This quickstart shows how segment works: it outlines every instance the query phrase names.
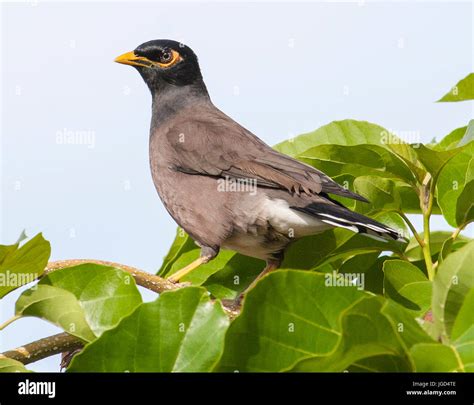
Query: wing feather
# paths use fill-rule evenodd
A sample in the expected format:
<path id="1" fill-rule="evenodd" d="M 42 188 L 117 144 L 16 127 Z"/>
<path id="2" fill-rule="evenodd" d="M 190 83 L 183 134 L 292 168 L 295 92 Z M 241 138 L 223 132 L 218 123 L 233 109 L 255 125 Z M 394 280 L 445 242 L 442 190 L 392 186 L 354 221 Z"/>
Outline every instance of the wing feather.
<path id="1" fill-rule="evenodd" d="M 171 146 L 177 153 L 177 161 L 174 165 L 176 170 L 191 174 L 212 176 L 255 181 L 257 186 L 284 189 L 291 193 L 304 193 L 310 195 L 325 193 L 334 194 L 367 202 L 365 198 L 341 186 L 322 172 L 306 164 L 274 150 L 254 135 L 220 111 L 213 108 L 200 111 L 198 115 L 189 113 L 188 118 L 181 117 L 168 127 L 166 135 Z"/>

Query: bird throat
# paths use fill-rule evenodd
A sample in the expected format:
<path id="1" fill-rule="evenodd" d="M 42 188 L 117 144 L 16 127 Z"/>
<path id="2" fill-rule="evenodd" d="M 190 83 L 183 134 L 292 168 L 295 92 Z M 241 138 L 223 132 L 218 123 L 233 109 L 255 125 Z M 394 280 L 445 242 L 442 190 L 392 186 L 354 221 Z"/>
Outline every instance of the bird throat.
<path id="1" fill-rule="evenodd" d="M 152 92 L 152 128 L 156 128 L 181 111 L 186 108 L 199 103 L 210 103 L 211 101 L 204 82 L 201 79 L 200 81 L 184 86 L 178 86 L 171 84 L 167 84 L 160 87 Z"/>

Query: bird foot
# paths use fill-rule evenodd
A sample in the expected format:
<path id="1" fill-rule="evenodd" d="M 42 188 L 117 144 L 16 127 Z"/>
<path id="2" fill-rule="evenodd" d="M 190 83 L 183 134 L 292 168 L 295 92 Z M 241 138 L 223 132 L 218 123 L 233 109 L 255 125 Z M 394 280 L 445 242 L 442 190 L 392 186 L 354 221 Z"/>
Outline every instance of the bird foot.
<path id="1" fill-rule="evenodd" d="M 229 309 L 236 312 L 240 311 L 241 308 L 244 295 L 240 293 L 236 298 L 232 299 L 222 299 L 221 301 L 224 306 Z"/>

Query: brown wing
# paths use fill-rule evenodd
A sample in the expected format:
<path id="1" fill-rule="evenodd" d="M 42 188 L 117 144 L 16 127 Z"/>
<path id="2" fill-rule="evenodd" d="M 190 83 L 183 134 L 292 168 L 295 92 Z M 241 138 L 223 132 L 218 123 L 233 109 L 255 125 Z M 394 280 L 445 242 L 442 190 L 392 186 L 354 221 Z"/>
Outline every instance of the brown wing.
<path id="1" fill-rule="evenodd" d="M 274 150 L 254 135 L 217 109 L 207 110 L 194 111 L 185 118 L 181 115 L 168 129 L 166 136 L 173 149 L 177 152 L 175 169 L 189 174 L 204 175 L 256 181 L 258 186 L 285 189 L 291 193 L 305 193 L 310 195 L 324 193 L 330 193 L 367 202 L 365 198 L 344 188 L 323 173 L 312 167 Z"/>

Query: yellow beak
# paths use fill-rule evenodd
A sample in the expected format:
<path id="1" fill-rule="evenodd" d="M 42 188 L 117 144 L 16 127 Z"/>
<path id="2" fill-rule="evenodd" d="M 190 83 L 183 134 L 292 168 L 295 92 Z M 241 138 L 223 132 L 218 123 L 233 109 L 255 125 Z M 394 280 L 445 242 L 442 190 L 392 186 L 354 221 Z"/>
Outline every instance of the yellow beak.
<path id="1" fill-rule="evenodd" d="M 154 65 L 152 61 L 151 61 L 145 57 L 134 55 L 136 54 L 132 51 L 133 52 L 128 52 L 121 55 L 117 57 L 114 61 L 118 63 L 134 66 L 150 67 Z"/>

